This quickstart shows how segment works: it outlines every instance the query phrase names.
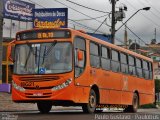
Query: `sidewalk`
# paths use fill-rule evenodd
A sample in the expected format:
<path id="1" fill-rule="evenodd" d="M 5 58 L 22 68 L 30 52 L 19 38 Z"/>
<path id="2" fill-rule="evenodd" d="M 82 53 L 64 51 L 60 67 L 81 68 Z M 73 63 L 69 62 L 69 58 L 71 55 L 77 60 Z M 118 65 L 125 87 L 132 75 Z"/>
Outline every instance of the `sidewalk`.
<path id="1" fill-rule="evenodd" d="M 4 112 L 8 111 L 6 112 L 19 111 L 27 111 L 34 110 L 38 110 L 37 107 L 37 105 L 36 104 L 26 103 L 14 103 L 11 98 L 11 94 L 7 93 L 0 92 L 0 112 Z"/>

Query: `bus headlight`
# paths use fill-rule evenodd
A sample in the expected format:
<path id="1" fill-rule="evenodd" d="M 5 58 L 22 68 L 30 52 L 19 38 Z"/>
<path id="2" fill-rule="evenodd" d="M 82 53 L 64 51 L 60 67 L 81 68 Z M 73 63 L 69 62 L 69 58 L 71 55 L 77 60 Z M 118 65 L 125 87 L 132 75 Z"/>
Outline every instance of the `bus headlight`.
<path id="1" fill-rule="evenodd" d="M 15 89 L 19 91 L 24 92 L 26 90 L 24 88 L 18 85 L 13 81 L 12 80 L 12 85 Z"/>
<path id="2" fill-rule="evenodd" d="M 68 85 L 72 82 L 72 78 L 71 78 L 67 80 L 63 83 L 59 85 L 52 88 L 51 90 L 53 91 L 62 89 L 68 86 L 70 86 Z"/>

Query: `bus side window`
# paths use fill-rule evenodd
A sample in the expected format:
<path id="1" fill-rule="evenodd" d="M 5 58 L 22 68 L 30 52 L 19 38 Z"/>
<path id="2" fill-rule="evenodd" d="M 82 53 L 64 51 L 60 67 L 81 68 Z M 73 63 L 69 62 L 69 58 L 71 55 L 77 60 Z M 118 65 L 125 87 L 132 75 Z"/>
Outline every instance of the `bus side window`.
<path id="1" fill-rule="evenodd" d="M 129 74 L 132 75 L 136 75 L 135 62 L 135 58 L 131 56 L 128 57 L 129 67 Z"/>
<path id="2" fill-rule="evenodd" d="M 120 70 L 120 66 L 119 57 L 119 52 L 114 50 L 112 50 L 111 54 L 112 52 L 112 58 L 111 65 L 112 71 L 117 72 L 121 71 Z"/>
<path id="3" fill-rule="evenodd" d="M 143 77 L 142 68 L 142 61 L 140 59 L 136 58 L 136 73 L 138 77 Z"/>
<path id="4" fill-rule="evenodd" d="M 75 59 L 75 77 L 79 77 L 83 72 L 85 68 L 86 62 L 86 42 L 84 38 L 80 37 L 75 37 L 74 43 L 74 47 Z M 83 60 L 79 61 L 78 58 L 78 54 L 77 56 L 78 50 L 80 50 L 82 52 L 83 56 Z"/>
<path id="5" fill-rule="evenodd" d="M 148 62 L 143 60 L 143 75 L 145 79 L 149 79 L 149 66 Z"/>
<path id="6" fill-rule="evenodd" d="M 128 74 L 128 56 L 126 54 L 122 53 L 120 53 L 121 67 L 121 72 L 124 73 Z"/>
<path id="7" fill-rule="evenodd" d="M 90 43 L 90 63 L 92 67 L 94 67 L 99 68 L 100 66 L 100 61 L 99 52 L 100 54 L 99 49 L 99 45 L 95 43 L 91 42 Z"/>
<path id="8" fill-rule="evenodd" d="M 152 64 L 153 63 L 149 62 L 149 71 L 150 75 L 149 73 L 149 79 L 151 79 L 152 81 L 153 77 L 153 71 L 152 73 L 153 69 L 152 71 L 153 67 L 152 69 Z"/>
<path id="9" fill-rule="evenodd" d="M 101 48 L 102 54 L 101 59 L 101 63 L 102 69 L 109 70 L 111 69 L 110 56 L 110 49 L 103 46 Z"/>

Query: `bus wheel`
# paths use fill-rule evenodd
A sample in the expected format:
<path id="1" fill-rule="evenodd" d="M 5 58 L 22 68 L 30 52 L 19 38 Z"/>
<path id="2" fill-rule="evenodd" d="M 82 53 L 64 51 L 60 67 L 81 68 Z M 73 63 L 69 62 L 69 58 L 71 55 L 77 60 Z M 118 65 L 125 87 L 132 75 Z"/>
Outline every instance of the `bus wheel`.
<path id="1" fill-rule="evenodd" d="M 89 99 L 88 103 L 87 103 L 82 106 L 83 112 L 88 113 L 94 113 L 96 109 L 97 103 L 97 99 L 95 91 L 92 89 L 91 89 L 89 97 Z"/>
<path id="2" fill-rule="evenodd" d="M 39 111 L 42 113 L 47 113 L 51 110 L 52 106 L 52 102 L 50 101 L 39 101 L 38 103 L 37 101 L 37 106 Z"/>
<path id="3" fill-rule="evenodd" d="M 137 94 L 135 93 L 134 92 L 132 103 L 132 105 L 130 105 L 126 108 L 125 108 L 124 112 L 130 112 L 134 113 L 137 112 L 139 104 L 139 99 Z"/>
<path id="4" fill-rule="evenodd" d="M 104 111 L 102 110 L 96 110 L 95 113 L 102 113 Z"/>

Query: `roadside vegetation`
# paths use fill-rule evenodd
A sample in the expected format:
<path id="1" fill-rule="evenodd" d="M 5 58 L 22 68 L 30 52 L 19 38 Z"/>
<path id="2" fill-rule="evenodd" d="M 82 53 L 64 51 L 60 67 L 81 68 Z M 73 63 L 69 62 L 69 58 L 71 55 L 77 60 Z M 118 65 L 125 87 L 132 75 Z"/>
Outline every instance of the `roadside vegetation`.
<path id="1" fill-rule="evenodd" d="M 154 102 L 153 104 L 149 104 L 140 106 L 140 108 L 157 108 L 157 105 L 160 107 L 160 101 L 158 102 L 156 102 L 156 106 Z M 155 93 L 159 93 L 160 91 L 160 80 L 156 79 L 155 82 Z M 157 97 L 158 99 L 158 96 Z"/>

